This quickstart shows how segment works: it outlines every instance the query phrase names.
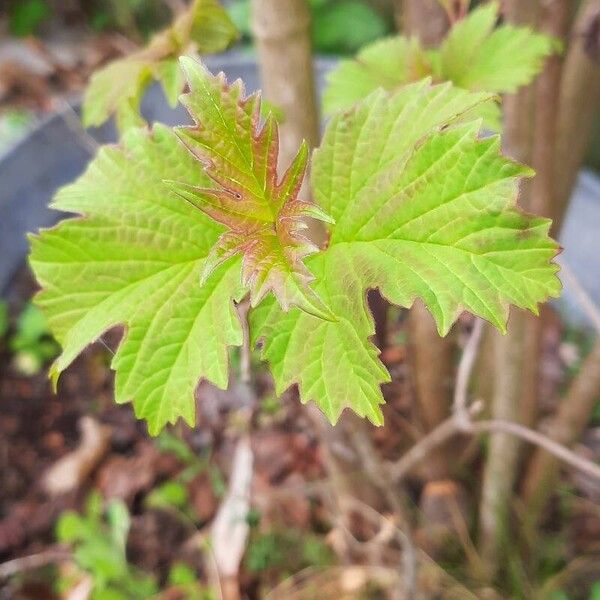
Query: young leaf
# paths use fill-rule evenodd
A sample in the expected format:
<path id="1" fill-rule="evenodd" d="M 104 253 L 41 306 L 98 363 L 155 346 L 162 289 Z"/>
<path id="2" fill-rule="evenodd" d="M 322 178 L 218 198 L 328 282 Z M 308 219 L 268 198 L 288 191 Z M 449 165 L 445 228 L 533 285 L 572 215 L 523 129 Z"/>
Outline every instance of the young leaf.
<path id="1" fill-rule="evenodd" d="M 417 297 L 422 298 L 435 317 L 440 334 L 445 334 L 463 309 L 485 318 L 504 332 L 509 303 L 536 312 L 538 303 L 560 293 L 555 264 L 550 263 L 558 247 L 548 236 L 549 220 L 525 215 L 515 205 L 519 177 L 532 175 L 530 170 L 501 156 L 499 136 L 479 140 L 480 122 L 461 123 L 461 118 L 490 97 L 482 93 L 470 93 L 448 85 L 432 86 L 426 81 L 404 87 L 391 97 L 380 90 L 346 113 L 338 113 L 328 125 L 321 147 L 315 153 L 312 168 L 312 183 L 317 201 L 336 220 L 327 250 L 308 263 L 317 277 L 315 288 L 339 319 L 334 322 L 320 322 L 295 310 L 284 316 L 275 305 L 259 307 L 251 321 L 256 339 L 263 339 L 263 355 L 270 362 L 278 391 L 298 382 L 302 401 L 314 400 L 333 423 L 346 405 L 376 423 L 381 422 L 379 385 L 387 376 L 367 338 L 374 332 L 365 301 L 366 290 L 376 288 L 395 305 L 410 306 Z"/>
<path id="2" fill-rule="evenodd" d="M 518 27 L 506 24 L 494 29 L 498 16 L 499 5 L 495 2 L 491 2 L 476 9 L 466 18 L 458 22 L 451 30 L 435 56 L 434 67 L 434 77 L 450 80 L 457 86 L 472 90 L 483 90 L 501 93 L 510 93 L 531 82 L 541 70 L 546 57 L 560 50 L 560 42 L 547 36 L 535 33 L 526 27 Z"/>
<path id="3" fill-rule="evenodd" d="M 125 325 L 124 337 L 111 365 L 116 370 L 115 393 L 117 403 L 133 400 L 136 415 L 147 419 L 150 432 L 155 434 L 167 423 L 182 417 L 193 425 L 195 413 L 194 391 L 199 378 L 206 378 L 223 389 L 228 384 L 228 346 L 241 344 L 242 333 L 232 301 L 245 295 L 240 280 L 240 264 L 236 259 L 218 267 L 202 287 L 198 282 L 209 254 L 224 228 L 175 195 L 163 181 L 173 177 L 193 185 L 208 187 L 211 181 L 172 131 L 159 125 L 152 132 L 134 129 L 128 132 L 121 147 L 103 147 L 80 180 L 57 193 L 54 208 L 85 216 L 66 220 L 32 239 L 31 265 L 43 289 L 36 298 L 46 314 L 52 331 L 63 347 L 63 352 L 51 369 L 55 379 L 87 345 L 116 325 Z"/>
<path id="4" fill-rule="evenodd" d="M 238 33 L 226 12 L 216 0 L 194 0 L 193 4 L 170 27 L 154 36 L 147 47 L 124 58 L 113 62 L 93 75 L 85 94 L 83 105 L 83 122 L 85 126 L 99 126 L 115 114 L 119 131 L 124 131 L 130 127 L 145 124 L 139 113 L 140 101 L 146 89 L 153 79 L 160 81 L 170 105 L 175 106 L 185 83 L 177 61 L 180 55 L 195 52 L 203 54 L 221 52 L 237 39 Z"/>
<path id="5" fill-rule="evenodd" d="M 354 59 L 340 60 L 337 65 L 327 76 L 327 85 L 324 91 L 323 104 L 326 114 L 332 114 L 339 110 L 344 110 L 361 100 L 379 87 L 392 92 L 408 82 L 418 81 L 432 73 L 432 66 L 428 54 L 423 48 L 417 38 L 408 38 L 403 35 L 379 40 L 363 48 Z"/>
<path id="6" fill-rule="evenodd" d="M 252 307 L 257 305 L 268 292 L 273 292 L 285 311 L 293 304 L 320 318 L 330 318 L 330 312 L 308 284 L 313 278 L 302 261 L 318 250 L 303 234 L 306 225 L 303 219 L 308 216 L 324 220 L 330 220 L 315 204 L 298 199 L 308 160 L 308 147 L 303 144 L 291 165 L 279 181 L 277 171 L 278 149 L 278 125 L 270 114 L 260 127 L 260 96 L 256 94 L 246 98 L 241 80 L 229 86 L 223 74 L 215 77 L 196 61 L 184 57 L 182 61 L 191 91 L 182 101 L 197 124 L 193 127 L 179 129 L 179 135 L 189 148 L 206 166 L 206 172 L 218 186 L 210 188 L 171 181 L 171 187 L 185 199 L 228 228 L 213 249 L 205 266 L 203 279 L 207 278 L 218 266 L 235 254 L 243 255 L 243 283 L 249 288 Z"/>
<path id="7" fill-rule="evenodd" d="M 439 49 L 425 50 L 416 38 L 397 37 L 377 42 L 363 49 L 354 60 L 343 60 L 328 76 L 328 84 L 324 96 L 324 109 L 328 113 L 347 108 L 379 87 L 392 91 L 409 82 L 413 82 L 430 74 L 438 82 L 450 81 L 459 87 L 475 91 L 484 91 L 500 93 L 511 92 L 531 82 L 541 69 L 545 58 L 559 49 L 556 41 L 544 35 L 533 32 L 529 28 L 504 25 L 494 28 L 498 17 L 499 6 L 495 1 L 477 8 L 455 24 Z M 500 114 L 493 102 L 478 107 L 478 114 L 485 118 L 487 126 L 497 131 L 500 127 Z"/>
<path id="8" fill-rule="evenodd" d="M 349 407 L 360 416 L 367 418 L 376 425 L 384 424 L 380 406 L 384 401 L 380 385 L 391 380 L 389 374 L 378 358 L 378 349 L 369 339 L 375 332 L 373 320 L 365 304 L 363 282 L 349 261 L 344 265 L 345 256 L 341 255 L 338 261 L 330 261 L 328 251 L 309 258 L 310 269 L 316 276 L 315 291 L 328 302 L 330 308 L 338 318 L 334 321 L 318 319 L 299 309 L 293 309 L 285 314 L 272 298 L 268 298 L 250 313 L 250 327 L 254 343 L 263 341 L 262 358 L 269 362 L 277 394 L 281 395 L 290 385 L 297 384 L 302 402 L 314 401 L 333 424 L 345 408 Z"/>

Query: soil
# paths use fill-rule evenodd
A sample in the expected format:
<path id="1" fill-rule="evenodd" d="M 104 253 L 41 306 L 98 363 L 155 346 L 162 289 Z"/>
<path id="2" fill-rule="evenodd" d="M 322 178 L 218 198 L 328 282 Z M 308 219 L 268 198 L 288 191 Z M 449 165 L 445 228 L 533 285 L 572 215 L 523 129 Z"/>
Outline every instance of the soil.
<path id="1" fill-rule="evenodd" d="M 59 514 L 68 509 L 82 511 L 89 492 L 97 488 L 106 499 L 118 497 L 126 501 L 132 514 L 132 526 L 128 543 L 128 560 L 165 581 L 171 563 L 182 558 L 200 569 L 199 559 L 186 549 L 185 543 L 213 519 L 219 502 L 213 481 L 203 472 L 186 482 L 194 513 L 193 522 L 186 522 L 164 510 L 147 509 L 143 500 L 157 485 L 182 473 L 187 466 L 170 452 L 161 452 L 148 434 L 144 424 L 136 419 L 130 405 L 117 406 L 113 399 L 113 375 L 109 367 L 111 352 L 118 345 L 119 331 L 113 331 L 103 336 L 106 346 L 96 344 L 90 347 L 61 375 L 57 394 L 53 392 L 45 370 L 28 378 L 17 371 L 7 348 L 2 348 L 0 358 L 0 562 L 40 552 L 55 544 L 54 527 Z M 288 397 L 286 410 L 262 423 L 254 443 L 257 477 L 264 494 L 275 484 L 291 482 L 302 485 L 308 480 L 322 478 L 324 474 L 319 451 L 309 425 L 298 413 L 298 399 Z M 169 432 L 182 439 L 197 456 L 210 456 L 210 462 L 225 482 L 233 449 L 233 437 L 227 416 L 234 413 L 240 400 L 236 391 L 222 392 L 202 383 L 197 391 L 199 426 L 193 430 L 180 423 Z M 100 462 L 75 491 L 52 498 L 44 490 L 43 477 L 57 461 L 77 448 L 80 439 L 79 422 L 84 415 L 91 415 L 110 430 L 110 446 Z M 0 582 L 0 598 L 53 598 L 46 572 L 30 574 L 17 590 L 14 585 Z M 29 270 L 25 267 L 15 278 L 7 298 L 12 323 L 37 289 Z M 294 510 L 283 519 L 294 525 L 311 528 L 320 511 L 306 500 L 289 504 Z M 255 577 L 247 576 L 248 589 L 257 587 Z M 266 380 L 258 385 L 267 393 L 269 384 Z"/>
<path id="2" fill-rule="evenodd" d="M 205 459 L 210 468 L 190 473 L 187 462 L 149 437 L 144 424 L 136 419 L 130 405 L 117 406 L 113 399 L 113 375 L 109 367 L 111 355 L 119 342 L 120 331 L 112 331 L 103 336 L 104 344 L 90 346 L 61 377 L 56 395 L 44 371 L 29 377 L 19 374 L 6 346 L 0 349 L 0 563 L 55 548 L 55 523 L 62 512 L 71 509 L 81 512 L 91 490 L 98 490 L 105 499 L 119 498 L 126 502 L 132 518 L 127 550 L 128 561 L 165 581 L 173 562 L 184 561 L 210 582 L 210 571 L 196 541 L 206 537 L 226 486 L 237 435 L 236 415 L 247 400 L 235 384 L 225 393 L 202 383 L 197 390 L 198 425 L 194 430 L 180 424 L 168 429 L 171 436 L 184 441 L 194 457 Z M 281 531 L 286 545 L 293 535 L 315 536 L 342 558 L 349 552 L 334 535 L 335 515 L 323 495 L 309 492 L 326 481 L 323 450 L 319 445 L 315 427 L 293 390 L 277 401 L 276 410 L 260 410 L 252 438 L 255 463 L 253 486 L 253 507 L 260 515 L 260 531 Z M 381 458 L 395 460 L 414 440 L 414 407 L 407 372 L 404 323 L 400 317 L 391 324 L 390 344 L 382 356 L 393 376 L 393 383 L 385 387 L 385 427 L 369 429 Z M 554 557 L 561 566 L 577 556 L 597 556 L 600 519 L 597 509 L 600 490 L 584 478 L 574 476 L 561 482 L 562 495 L 548 513 L 548 532 L 567 541 L 561 546 L 569 556 Z M 83 416 L 91 416 L 110 431 L 110 444 L 93 469 L 72 492 L 51 497 L 43 487 L 45 473 L 80 445 L 80 423 Z M 469 521 L 468 488 L 478 477 L 480 465 L 467 446 L 457 459 L 464 462 L 463 481 L 425 484 L 416 472 L 405 489 L 415 507 L 428 512 L 445 493 L 453 496 Z M 571 340 L 565 348 L 563 327 L 555 314 L 547 309 L 542 408 L 550 414 L 568 366 L 562 355 L 577 361 L 577 347 Z M 55 598 L 52 583 L 57 573 L 54 566 L 0 583 L 0 600 L 38 600 Z M 264 590 L 305 565 L 296 555 L 293 563 L 255 572 L 244 562 L 239 579 L 248 600 L 262 598 Z M 189 513 L 185 519 L 174 511 L 150 507 L 146 499 L 165 481 L 184 481 L 189 497 Z M 23 268 L 11 285 L 8 303 L 12 323 L 36 290 L 29 269 Z M 374 534 L 373 524 L 358 513 L 352 525 L 357 540 L 366 540 Z M 589 455 L 600 457 L 600 433 L 592 427 L 584 439 Z M 256 377 L 262 403 L 273 397 L 270 380 L 263 371 Z M 430 521 L 415 532 L 422 548 L 432 543 Z M 577 576 L 586 588 L 600 573 L 594 568 Z M 397 566 L 398 550 L 391 546 L 388 564 Z M 470 325 L 467 317 L 458 324 L 459 337 Z M 563 511 L 565 496 L 571 504 L 568 514 Z M 443 514 L 434 509 L 429 521 Z M 180 596 L 170 593 L 163 597 L 175 600 Z M 362 492 L 368 491 L 369 482 L 362 482 Z"/>

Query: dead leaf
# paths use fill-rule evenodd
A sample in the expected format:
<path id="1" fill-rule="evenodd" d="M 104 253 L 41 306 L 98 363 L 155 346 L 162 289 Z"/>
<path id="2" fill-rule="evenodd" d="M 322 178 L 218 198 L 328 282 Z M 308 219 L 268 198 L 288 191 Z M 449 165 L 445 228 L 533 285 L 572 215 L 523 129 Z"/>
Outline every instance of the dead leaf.
<path id="1" fill-rule="evenodd" d="M 244 436 L 238 441 L 234 454 L 232 470 L 229 480 L 229 489 L 220 507 L 212 527 L 212 537 L 214 557 L 220 575 L 225 578 L 237 576 L 240 564 L 245 551 L 249 530 L 247 518 L 250 507 L 250 494 L 253 471 L 253 456 L 249 436 Z"/>
<path id="2" fill-rule="evenodd" d="M 110 444 L 111 431 L 109 427 L 101 424 L 90 416 L 83 416 L 79 422 L 79 428 L 82 436 L 79 446 L 73 451 L 63 457 L 53 464 L 43 477 L 42 486 L 46 493 L 52 497 L 64 494 L 78 489 L 107 452 Z"/>

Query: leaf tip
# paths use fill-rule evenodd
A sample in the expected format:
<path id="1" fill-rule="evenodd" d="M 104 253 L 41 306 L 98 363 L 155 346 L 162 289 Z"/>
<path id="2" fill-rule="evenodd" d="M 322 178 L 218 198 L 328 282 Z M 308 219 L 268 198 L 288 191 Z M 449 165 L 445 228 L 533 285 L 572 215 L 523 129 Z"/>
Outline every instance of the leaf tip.
<path id="1" fill-rule="evenodd" d="M 202 62 L 188 55 L 184 55 L 179 58 L 179 62 L 185 74 L 187 79 L 189 80 L 189 75 L 195 72 L 202 71 L 206 72 L 206 68 Z"/>
<path id="2" fill-rule="evenodd" d="M 367 416 L 367 419 L 375 426 L 380 427 L 384 425 L 384 416 L 380 406 L 376 406 Z"/>
<path id="3" fill-rule="evenodd" d="M 52 391 L 55 395 L 57 393 L 58 383 L 59 378 L 62 372 L 56 361 L 51 367 L 48 374 L 51 384 Z"/>

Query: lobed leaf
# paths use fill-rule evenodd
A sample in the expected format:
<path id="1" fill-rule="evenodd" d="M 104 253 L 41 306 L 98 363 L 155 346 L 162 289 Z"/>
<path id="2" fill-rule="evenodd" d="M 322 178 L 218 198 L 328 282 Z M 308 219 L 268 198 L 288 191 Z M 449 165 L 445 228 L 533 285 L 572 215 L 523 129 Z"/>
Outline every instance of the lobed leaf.
<path id="1" fill-rule="evenodd" d="M 317 277 L 315 288 L 339 319 L 325 323 L 293 310 L 285 318 L 276 306 L 258 308 L 250 321 L 257 339 L 263 339 L 263 356 L 269 360 L 278 391 L 298 382 L 303 402 L 314 400 L 333 423 L 346 406 L 378 423 L 382 420 L 378 405 L 384 401 L 379 386 L 388 378 L 368 338 L 374 331 L 365 301 L 366 291 L 377 287 L 390 302 L 407 307 L 420 297 L 432 312 L 441 335 L 446 333 L 461 311 L 468 310 L 505 331 L 509 303 L 536 312 L 538 303 L 560 292 L 556 265 L 550 262 L 559 248 L 548 236 L 549 220 L 528 216 L 516 207 L 518 178 L 532 175 L 530 170 L 501 156 L 499 136 L 480 140 L 480 122 L 464 122 L 464 118 L 490 97 L 486 94 L 465 92 L 450 85 L 432 86 L 426 81 L 406 86 L 391 96 L 379 90 L 347 112 L 335 115 L 328 125 L 320 148 L 315 152 L 312 169 L 312 182 L 317 202 L 335 218 L 328 248 L 308 263 Z"/>
<path id="2" fill-rule="evenodd" d="M 456 23 L 438 49 L 425 50 L 417 39 L 400 36 L 379 41 L 361 50 L 355 59 L 342 61 L 328 76 L 328 85 L 324 94 L 324 107 L 328 115 L 351 106 L 379 87 L 391 91 L 429 75 L 437 82 L 449 81 L 464 89 L 499 93 L 514 92 L 518 87 L 530 83 L 540 71 L 546 58 L 561 48 L 556 40 L 525 27 L 506 25 L 495 27 L 499 11 L 498 2 L 491 2 L 477 8 Z M 478 114 L 485 118 L 486 126 L 495 130 L 500 129 L 500 112 L 493 102 L 478 106 Z"/>
<path id="3" fill-rule="evenodd" d="M 306 228 L 304 218 L 308 216 L 328 220 L 327 216 L 312 203 L 300 200 L 298 196 L 306 171 L 308 156 L 307 146 L 303 144 L 288 170 L 278 179 L 277 167 L 279 146 L 278 124 L 270 113 L 260 125 L 260 96 L 256 94 L 246 98 L 241 80 L 229 86 L 223 74 L 215 77 L 193 59 L 182 58 L 191 92 L 181 99 L 196 123 L 194 127 L 178 129 L 179 135 L 194 155 L 206 165 L 206 172 L 217 186 L 210 188 L 171 181 L 171 188 L 193 205 L 227 228 L 213 249 L 205 266 L 204 279 L 232 255 L 243 255 L 242 275 L 244 284 L 250 289 L 251 306 L 256 306 L 268 292 L 273 292 L 284 311 L 295 305 L 321 318 L 329 318 L 330 312 L 309 285 L 313 277 L 302 261 L 319 249 L 302 234 Z"/>
<path id="4" fill-rule="evenodd" d="M 228 346 L 241 344 L 242 334 L 232 300 L 243 297 L 239 261 L 230 261 L 217 269 L 202 287 L 199 281 L 206 259 L 224 228 L 173 194 L 163 180 L 175 176 L 194 185 L 210 186 L 210 180 L 171 130 L 159 125 L 152 131 L 132 130 L 125 136 L 122 147 L 103 147 L 80 180 L 58 192 L 53 207 L 84 216 L 67 220 L 32 238 L 31 265 L 43 289 L 35 299 L 47 315 L 51 329 L 64 349 L 52 368 L 54 380 L 87 345 L 116 325 L 125 325 L 125 334 L 112 363 L 116 373 L 116 401 L 120 403 L 133 400 L 136 415 L 147 419 L 150 432 L 155 434 L 166 424 L 181 417 L 193 425 L 195 413 L 194 389 L 201 377 L 224 389 L 228 382 Z"/>
<path id="5" fill-rule="evenodd" d="M 457 86 L 472 90 L 483 90 L 505 93 L 515 92 L 518 88 L 531 82 L 541 70 L 546 57 L 561 50 L 561 46 L 559 41 L 547 36 L 533 32 L 530 28 L 505 24 L 497 28 L 494 27 L 498 17 L 499 5 L 495 2 L 491 2 L 476 9 L 465 19 L 458 22 L 451 30 L 442 44 L 433 64 L 435 78 L 451 80 Z"/>
<path id="6" fill-rule="evenodd" d="M 558 294 L 560 286 L 552 259 L 559 248 L 548 236 L 549 221 L 524 214 L 516 206 L 518 181 L 532 171 L 501 156 L 499 136 L 481 139 L 481 122 L 469 119 L 492 95 L 424 81 L 406 86 L 392 94 L 379 90 L 329 122 L 320 148 L 314 153 L 311 178 L 316 205 L 296 198 L 308 160 L 304 147 L 280 180 L 277 174 L 277 125 L 270 116 L 260 126 L 260 96 L 245 97 L 240 81 L 229 86 L 222 75 L 215 78 L 193 61 L 185 59 L 191 92 L 184 100 L 197 125 L 174 132 L 164 127 L 128 132 L 121 147 L 104 147 L 81 178 L 58 194 L 54 207 L 80 215 L 32 238 L 31 264 L 44 290 L 36 297 L 64 351 L 53 367 L 54 378 L 89 344 L 114 325 L 125 325 L 125 334 L 114 360 L 117 402 L 133 401 L 137 415 L 147 418 L 152 433 L 181 416 L 194 423 L 194 389 L 200 377 L 224 387 L 228 380 L 227 347 L 241 344 L 242 334 L 233 306 L 249 290 L 255 308 L 250 312 L 251 330 L 272 370 L 278 393 L 296 382 L 303 402 L 314 400 L 333 423 L 347 406 L 379 425 L 382 421 L 382 384 L 390 379 L 370 339 L 375 328 L 365 300 L 368 289 L 378 288 L 388 300 L 403 307 L 422 297 L 444 335 L 462 310 L 470 310 L 504 331 L 510 303 L 536 312 L 538 303 Z M 302 234 L 302 216 L 317 216 L 330 221 L 329 246 L 318 254 Z"/>

